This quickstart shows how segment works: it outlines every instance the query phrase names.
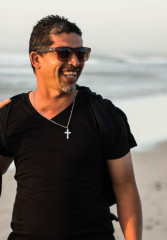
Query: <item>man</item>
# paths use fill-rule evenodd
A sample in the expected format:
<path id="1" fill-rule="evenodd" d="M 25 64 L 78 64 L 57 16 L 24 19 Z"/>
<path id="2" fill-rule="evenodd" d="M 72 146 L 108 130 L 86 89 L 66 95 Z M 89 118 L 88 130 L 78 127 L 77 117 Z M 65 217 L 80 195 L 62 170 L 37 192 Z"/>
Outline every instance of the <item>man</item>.
<path id="1" fill-rule="evenodd" d="M 1 117 L 7 130 L 6 143 L 6 149 L 1 142 L 0 172 L 5 173 L 14 157 L 16 168 L 17 192 L 11 225 L 12 231 L 7 240 L 114 240 L 113 229 L 109 209 L 109 203 L 104 192 L 105 178 L 109 170 L 117 204 L 119 221 L 126 240 L 141 240 L 142 217 L 140 200 L 135 181 L 130 152 L 130 148 L 136 146 L 124 113 L 113 105 L 109 100 L 105 100 L 93 93 L 87 87 L 79 87 L 76 83 L 83 69 L 86 60 L 88 60 L 91 49 L 83 46 L 81 30 L 73 23 L 62 17 L 52 15 L 42 19 L 34 26 L 31 36 L 29 50 L 30 58 L 37 82 L 37 89 L 29 93 L 15 96 L 9 104 L 2 109 Z M 10 99 L 0 105 L 5 105 Z M 5 122 L 3 116 L 7 116 Z M 110 202 L 114 202 L 114 196 Z"/>

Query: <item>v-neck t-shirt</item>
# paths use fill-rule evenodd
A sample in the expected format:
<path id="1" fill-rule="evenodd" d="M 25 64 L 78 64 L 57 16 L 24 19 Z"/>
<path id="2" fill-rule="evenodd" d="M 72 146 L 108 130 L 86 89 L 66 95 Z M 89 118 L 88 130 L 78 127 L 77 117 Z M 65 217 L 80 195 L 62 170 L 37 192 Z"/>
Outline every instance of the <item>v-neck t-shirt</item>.
<path id="1" fill-rule="evenodd" d="M 21 100 L 13 105 L 10 111 L 7 133 L 8 135 L 8 144 L 13 154 L 16 167 L 16 171 L 15 178 L 17 182 L 17 192 L 14 207 L 11 226 L 13 231 L 7 240 L 47 240 L 113 240 L 113 229 L 109 214 L 109 207 L 103 195 L 104 161 L 103 149 L 97 122 L 95 118 L 91 113 L 88 107 L 88 103 L 83 92 L 79 92 L 76 99 L 69 127 L 70 134 L 69 139 L 66 139 L 65 128 L 56 125 L 39 114 L 30 103 L 28 94 L 23 94 Z M 54 121 L 63 125 L 67 125 L 72 105 L 72 104 L 52 119 Z"/>

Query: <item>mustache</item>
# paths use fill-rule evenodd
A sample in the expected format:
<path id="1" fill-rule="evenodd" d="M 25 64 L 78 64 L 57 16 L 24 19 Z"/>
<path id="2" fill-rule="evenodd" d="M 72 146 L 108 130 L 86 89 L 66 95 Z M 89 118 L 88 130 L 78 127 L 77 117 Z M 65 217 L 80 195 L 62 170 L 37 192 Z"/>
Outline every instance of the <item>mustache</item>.
<path id="1" fill-rule="evenodd" d="M 79 72 L 80 71 L 80 67 L 75 67 L 72 65 L 70 65 L 66 64 L 62 66 L 61 69 L 63 71 L 75 71 Z"/>

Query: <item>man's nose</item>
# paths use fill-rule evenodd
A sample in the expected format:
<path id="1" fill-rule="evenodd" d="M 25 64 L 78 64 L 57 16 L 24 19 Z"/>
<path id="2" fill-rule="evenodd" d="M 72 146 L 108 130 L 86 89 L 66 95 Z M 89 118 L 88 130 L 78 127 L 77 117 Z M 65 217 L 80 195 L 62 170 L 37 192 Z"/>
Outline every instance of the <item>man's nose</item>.
<path id="1" fill-rule="evenodd" d="M 75 53 L 72 53 L 72 54 L 69 60 L 68 59 L 68 64 L 75 66 L 73 67 L 78 67 L 80 63 Z"/>

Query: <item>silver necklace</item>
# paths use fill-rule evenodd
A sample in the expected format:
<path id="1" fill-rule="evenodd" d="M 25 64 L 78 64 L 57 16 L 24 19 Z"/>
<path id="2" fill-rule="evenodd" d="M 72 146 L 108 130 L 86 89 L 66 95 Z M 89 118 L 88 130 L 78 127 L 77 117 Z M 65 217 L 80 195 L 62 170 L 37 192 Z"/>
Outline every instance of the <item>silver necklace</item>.
<path id="1" fill-rule="evenodd" d="M 71 134 L 71 131 L 69 131 L 69 126 L 71 119 L 75 103 L 76 95 L 75 93 L 75 95 L 71 110 L 68 121 L 66 126 L 65 126 L 54 121 L 53 120 L 46 117 L 37 110 L 35 104 L 35 100 L 36 90 L 35 90 L 33 98 L 33 103 L 34 107 L 39 114 L 46 119 L 56 125 L 66 129 L 66 131 L 64 132 L 66 135 L 66 139 L 69 139 L 69 135 Z"/>

